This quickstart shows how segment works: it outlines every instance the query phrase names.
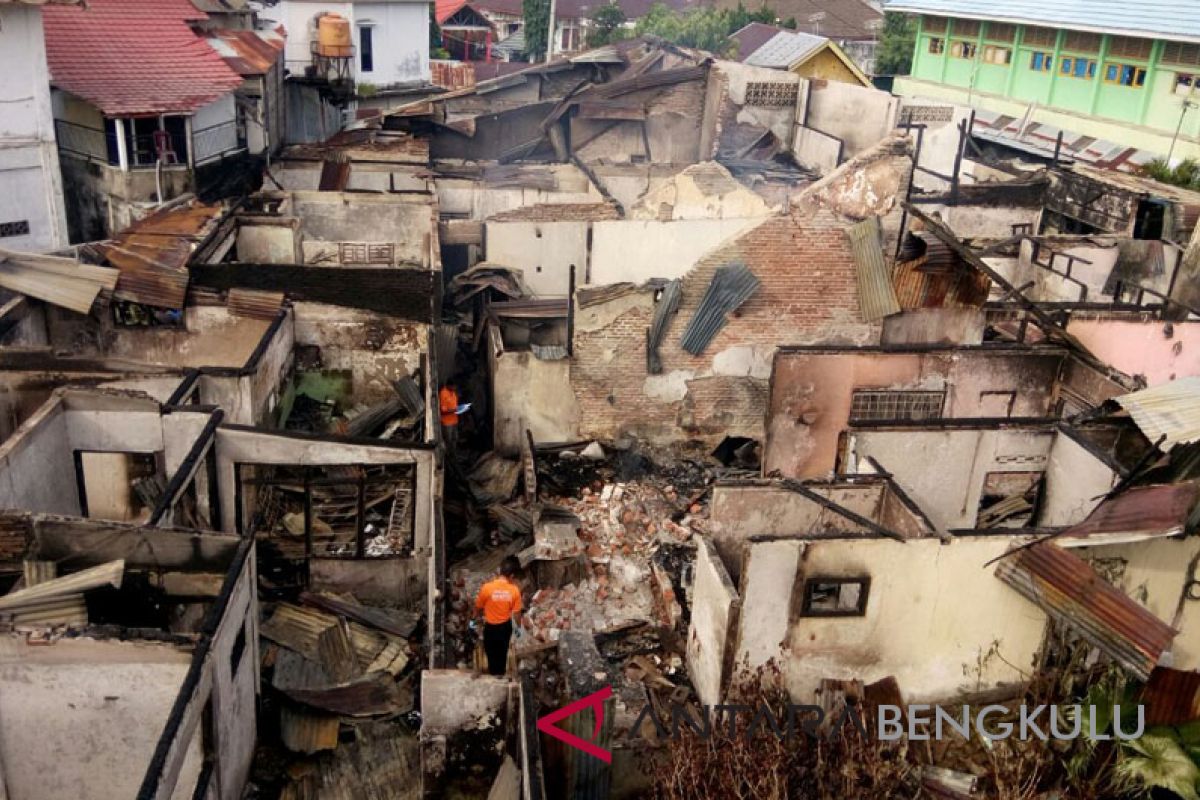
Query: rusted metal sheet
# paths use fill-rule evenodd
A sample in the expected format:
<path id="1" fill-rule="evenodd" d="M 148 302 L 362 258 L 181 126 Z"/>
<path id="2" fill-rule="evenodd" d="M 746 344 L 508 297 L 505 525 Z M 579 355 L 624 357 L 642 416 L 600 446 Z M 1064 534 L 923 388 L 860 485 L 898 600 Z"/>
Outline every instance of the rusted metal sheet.
<path id="1" fill-rule="evenodd" d="M 281 34 L 271 31 L 263 31 L 220 29 L 207 34 L 209 43 L 233 70 L 246 77 L 266 75 L 283 54 L 284 39 Z"/>
<path id="2" fill-rule="evenodd" d="M 885 261 L 881 243 L 881 231 L 878 217 L 871 217 L 850 227 L 847 231 L 856 265 L 860 307 L 863 319 L 868 322 L 874 322 L 901 311 L 894 286 Z"/>
<path id="3" fill-rule="evenodd" d="M 691 81 L 701 80 L 706 77 L 708 68 L 705 63 L 697 66 L 676 68 L 646 73 L 629 79 L 616 81 L 596 87 L 591 94 L 604 98 L 611 98 L 647 89 L 669 86 Z"/>
<path id="4" fill-rule="evenodd" d="M 552 319 L 568 316 L 568 300 L 564 298 L 550 298 L 546 299 L 513 300 L 488 304 L 488 312 L 498 317 L 517 318 Z"/>
<path id="5" fill-rule="evenodd" d="M 237 288 L 229 289 L 227 307 L 232 315 L 269 320 L 273 320 L 279 313 L 284 300 L 284 294 L 280 292 L 268 292 Z"/>
<path id="6" fill-rule="evenodd" d="M 1147 679 L 1176 634 L 1175 630 L 1097 574 L 1089 564 L 1069 551 L 1051 544 L 1038 544 L 1015 553 L 1002 560 L 997 567 L 996 576 L 1043 610 L 1052 620 L 1069 628 L 1141 679 Z"/>
<path id="7" fill-rule="evenodd" d="M 1162 450 L 1168 450 L 1177 444 L 1200 440 L 1200 377 L 1193 376 L 1184 378 L 1154 387 L 1118 397 L 1113 400 L 1127 411 L 1144 435 L 1153 442 L 1164 436 Z"/>
<path id="8" fill-rule="evenodd" d="M 1178 670 L 1160 666 L 1154 668 L 1143 690 L 1141 701 L 1145 708 L 1146 724 L 1151 726 L 1183 724 L 1200 718 L 1200 672 Z"/>
<path id="9" fill-rule="evenodd" d="M 378 673 L 348 684 L 316 688 L 298 688 L 281 690 L 291 699 L 320 710 L 351 717 L 366 717 L 408 712 L 413 707 L 413 695 L 410 689 L 407 693 L 390 674 Z"/>
<path id="10" fill-rule="evenodd" d="M 116 290 L 117 297 L 164 308 L 182 308 L 185 303 L 189 278 L 187 266 L 193 252 L 214 230 L 226 211 L 223 206 L 194 202 L 158 211 L 130 225 L 111 242 L 98 246 L 106 260 L 121 271 Z"/>
<path id="11" fill-rule="evenodd" d="M 365 606 L 325 594 L 305 591 L 299 596 L 302 603 L 348 618 L 370 627 L 398 636 L 406 638 L 412 634 L 418 625 L 420 616 L 414 613 L 393 609 L 387 609 Z"/>
<path id="12" fill-rule="evenodd" d="M 475 69 L 472 63 L 458 63 L 434 60 L 430 61 L 431 75 L 431 83 L 449 90 L 467 88 L 475 85 Z"/>
<path id="13" fill-rule="evenodd" d="M 347 186 L 349 181 L 351 166 L 350 160 L 343 154 L 336 154 L 332 157 L 327 159 L 323 162 L 318 189 L 322 191 L 343 191 Z"/>
<path id="14" fill-rule="evenodd" d="M 1063 534 L 1064 546 L 1070 546 L 1069 539 L 1087 539 L 1086 544 L 1096 544 L 1096 538 L 1106 541 L 1134 541 L 1146 538 L 1176 535 L 1185 532 L 1190 516 L 1200 500 L 1200 482 L 1182 482 L 1181 483 L 1135 487 L 1098 505 L 1086 519 Z"/>

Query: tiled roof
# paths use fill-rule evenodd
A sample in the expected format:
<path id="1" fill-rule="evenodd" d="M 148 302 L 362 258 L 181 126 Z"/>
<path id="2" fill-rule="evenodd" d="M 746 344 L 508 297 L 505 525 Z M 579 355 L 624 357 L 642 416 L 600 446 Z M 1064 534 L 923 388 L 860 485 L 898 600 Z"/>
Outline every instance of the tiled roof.
<path id="1" fill-rule="evenodd" d="M 751 3 L 744 3 L 744 7 L 752 11 L 764 6 L 771 9 L 780 21 L 795 19 L 798 32 L 820 35 L 837 41 L 874 39 L 884 16 L 863 0 L 769 0 L 765 2 L 759 1 Z M 714 0 L 715 7 L 722 9 L 736 9 L 742 0 Z"/>
<path id="2" fill-rule="evenodd" d="M 829 42 L 828 38 L 791 31 L 781 31 L 744 60 L 747 65 L 786 69 L 798 62 L 802 62 Z"/>
<path id="3" fill-rule="evenodd" d="M 702 0 L 615 0 L 630 21 L 643 17 L 656 2 L 662 2 L 674 11 L 686 11 L 691 9 L 700 8 L 703 4 Z M 555 16 L 562 19 L 573 19 L 590 18 L 595 11 L 607 4 L 611 0 L 556 0 Z M 523 0 L 477 0 L 472 4 L 481 10 L 493 13 L 519 17 L 523 16 Z"/>
<path id="4" fill-rule="evenodd" d="M 1018 23 L 1078 30 L 1185 41 L 1200 41 L 1200 19 L 1195 0 L 1140 0 L 1136 3 L 1125 0 L 886 0 L 887 10 Z"/>
<path id="5" fill-rule="evenodd" d="M 187 23 L 208 19 L 187 0 L 89 0 L 87 7 L 47 6 L 43 11 L 47 56 L 52 84 L 91 103 L 107 115 L 129 115 L 192 112 L 236 88 L 243 79 Z"/>
<path id="6" fill-rule="evenodd" d="M 776 26 L 758 22 L 753 22 L 736 31 L 730 36 L 738 45 L 736 60 L 743 61 L 784 29 Z"/>

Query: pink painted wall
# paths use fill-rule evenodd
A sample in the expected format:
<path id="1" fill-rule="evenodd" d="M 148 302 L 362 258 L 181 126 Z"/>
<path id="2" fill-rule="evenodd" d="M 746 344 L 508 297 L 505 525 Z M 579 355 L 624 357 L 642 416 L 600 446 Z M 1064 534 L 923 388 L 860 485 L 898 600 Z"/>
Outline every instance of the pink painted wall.
<path id="1" fill-rule="evenodd" d="M 1154 320 L 1077 319 L 1070 322 L 1067 330 L 1079 339 L 1092 353 L 1115 368 L 1128 374 L 1145 376 L 1150 387 L 1183 377 L 1200 375 L 1200 322 L 1178 322 L 1170 323 Z"/>

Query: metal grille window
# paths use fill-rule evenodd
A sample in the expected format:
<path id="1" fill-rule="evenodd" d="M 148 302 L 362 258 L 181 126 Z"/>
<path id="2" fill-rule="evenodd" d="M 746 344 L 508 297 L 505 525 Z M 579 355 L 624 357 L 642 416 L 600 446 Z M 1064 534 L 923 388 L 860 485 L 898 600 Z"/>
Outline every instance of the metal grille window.
<path id="1" fill-rule="evenodd" d="M 1057 31 L 1048 28 L 1036 27 L 1026 27 L 1024 31 L 1023 40 L 1023 44 L 1035 47 L 1052 48 L 1056 45 L 1057 37 Z"/>
<path id="2" fill-rule="evenodd" d="M 1064 49 L 1086 53 L 1094 53 L 1099 52 L 1101 40 L 1100 35 L 1091 33 L 1076 31 L 1068 31 L 1063 42 Z"/>
<path id="3" fill-rule="evenodd" d="M 1015 37 L 1016 26 L 1010 24 L 990 22 L 988 25 L 985 37 L 991 40 L 1005 42 L 1012 42 Z"/>
<path id="4" fill-rule="evenodd" d="M 789 107 L 795 105 L 798 94 L 798 84 L 781 82 L 749 82 L 746 87 L 745 104 L 750 106 L 771 107 Z"/>
<path id="5" fill-rule="evenodd" d="M 981 30 L 981 22 L 974 20 L 955 19 L 953 25 L 953 34 L 956 36 L 978 36 Z"/>
<path id="6" fill-rule="evenodd" d="M 11 237 L 26 235 L 30 234 L 30 225 L 28 219 L 8 222 L 0 222 L 0 238 Z"/>
<path id="7" fill-rule="evenodd" d="M 394 257 L 394 244 L 388 243 L 342 242 L 339 246 L 339 259 L 341 264 L 378 264 L 389 265 L 393 263 Z"/>
<path id="8" fill-rule="evenodd" d="M 850 422 L 909 420 L 922 420 L 940 417 L 945 397 L 945 391 L 854 390 L 852 397 L 852 405 L 850 415 Z"/>
<path id="9" fill-rule="evenodd" d="M 1200 67 L 1200 44 L 1194 44 L 1178 42 L 1166 42 L 1163 49 L 1162 62 L 1166 64 Z"/>
<path id="10" fill-rule="evenodd" d="M 1110 56 L 1117 58 L 1143 60 L 1150 60 L 1153 42 L 1151 40 L 1129 37 L 1112 37 L 1110 44 Z"/>

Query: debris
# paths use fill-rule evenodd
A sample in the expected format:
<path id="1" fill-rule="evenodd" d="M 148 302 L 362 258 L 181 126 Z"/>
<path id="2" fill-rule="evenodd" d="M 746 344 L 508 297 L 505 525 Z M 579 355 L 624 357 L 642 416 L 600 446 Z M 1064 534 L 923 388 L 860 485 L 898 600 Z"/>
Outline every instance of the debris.
<path id="1" fill-rule="evenodd" d="M 286 705 L 281 708 L 280 731 L 284 746 L 294 752 L 310 754 L 325 750 L 332 750 L 337 747 L 340 723 L 337 716 L 316 712 L 300 707 Z"/>
<path id="2" fill-rule="evenodd" d="M 593 441 L 579 453 L 579 457 L 591 460 L 603 460 L 605 457 L 605 452 L 598 442 Z"/>
<path id="3" fill-rule="evenodd" d="M 521 472 L 520 462 L 500 457 L 496 452 L 488 452 L 479 459 L 468 476 L 471 491 L 476 500 L 483 505 L 506 501 L 515 495 Z"/>
<path id="4" fill-rule="evenodd" d="M 406 638 L 412 635 L 420 620 L 420 615 L 410 612 L 366 606 L 328 594 L 304 591 L 300 596 L 301 603 L 341 616 L 387 633 Z"/>

